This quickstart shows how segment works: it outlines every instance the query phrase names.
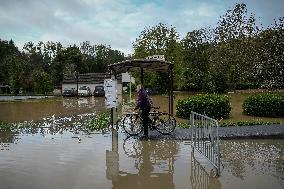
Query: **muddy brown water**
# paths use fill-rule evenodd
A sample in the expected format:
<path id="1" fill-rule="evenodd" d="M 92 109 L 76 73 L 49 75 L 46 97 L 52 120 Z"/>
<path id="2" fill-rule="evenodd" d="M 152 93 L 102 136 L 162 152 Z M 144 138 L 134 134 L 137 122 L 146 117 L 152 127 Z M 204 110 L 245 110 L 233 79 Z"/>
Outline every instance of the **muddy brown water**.
<path id="1" fill-rule="evenodd" d="M 104 98 L 62 98 L 6 103 L 0 103 L 0 120 L 15 122 L 36 120 L 39 127 L 23 129 L 11 132 L 0 132 L 0 188 L 31 188 L 55 189 L 100 188 L 148 188 L 171 188 L 208 189 L 257 188 L 264 189 L 268 188 L 279 189 L 284 187 L 284 139 L 270 140 L 233 140 L 221 141 L 222 169 L 220 178 L 214 177 L 214 172 L 211 165 L 199 154 L 192 154 L 190 141 L 162 140 L 143 140 L 133 137 L 129 137 L 122 131 L 91 132 L 81 129 L 80 125 L 85 124 L 83 117 L 93 116 L 98 112 L 105 111 Z M 153 99 L 166 111 L 168 107 L 167 97 L 159 96 Z M 70 122 L 76 123 L 74 127 L 68 127 Z M 183 95 L 176 98 L 183 98 Z"/>
<path id="2" fill-rule="evenodd" d="M 0 177 L 1 189 L 12 188 L 47 189 L 52 188 L 71 189 L 84 188 L 88 189 L 99 188 L 168 188 L 216 189 L 247 188 L 267 188 L 280 189 L 284 188 L 284 158 L 283 154 L 284 140 L 230 140 L 221 142 L 222 164 L 222 172 L 219 178 L 214 177 L 214 172 L 211 165 L 197 153 L 193 155 L 189 141 L 164 140 L 141 140 L 137 138 L 127 137 L 123 132 L 89 133 L 65 129 L 52 132 L 47 128 L 39 128 L 32 131 L 23 131 L 19 133 L 1 133 L 0 160 Z"/>

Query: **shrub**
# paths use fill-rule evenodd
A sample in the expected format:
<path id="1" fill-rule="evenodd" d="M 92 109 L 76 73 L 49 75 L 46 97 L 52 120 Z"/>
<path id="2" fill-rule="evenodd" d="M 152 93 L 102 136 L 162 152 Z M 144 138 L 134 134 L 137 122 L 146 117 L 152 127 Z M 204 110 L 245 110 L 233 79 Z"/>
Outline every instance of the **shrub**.
<path id="1" fill-rule="evenodd" d="M 179 117 L 187 119 L 191 118 L 190 117 L 190 112 L 193 111 L 202 114 L 204 114 L 215 119 L 226 118 L 228 118 L 230 113 L 231 108 L 230 106 L 229 97 L 225 95 L 211 94 L 206 94 L 204 95 L 199 95 L 188 98 L 189 99 L 178 100 L 177 105 L 177 111 L 176 115 Z"/>
<path id="2" fill-rule="evenodd" d="M 246 99 L 243 104 L 243 112 L 248 115 L 256 116 L 271 117 L 283 117 L 284 115 L 284 93 L 265 93 L 256 95 L 246 98 Z"/>

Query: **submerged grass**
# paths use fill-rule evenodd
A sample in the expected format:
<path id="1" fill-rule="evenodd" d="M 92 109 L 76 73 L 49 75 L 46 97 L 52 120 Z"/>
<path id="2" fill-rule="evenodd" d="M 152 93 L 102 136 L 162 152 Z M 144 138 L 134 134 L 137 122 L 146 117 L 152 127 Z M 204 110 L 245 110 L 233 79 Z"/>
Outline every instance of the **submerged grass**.
<path id="1" fill-rule="evenodd" d="M 219 123 L 220 125 L 220 127 L 224 127 L 239 126 L 247 126 L 264 125 L 279 125 L 282 123 L 278 122 L 274 122 L 259 120 L 249 120 L 245 121 L 224 121 Z M 191 127 L 189 122 L 187 123 L 178 123 L 178 125 L 177 126 L 181 128 L 189 128 Z"/>
<path id="2" fill-rule="evenodd" d="M 110 119 L 111 117 L 109 112 L 104 112 L 97 115 L 97 116 L 91 119 L 90 120 L 86 126 L 88 129 L 93 130 L 101 130 L 107 128 L 108 128 L 108 127 L 110 123 Z"/>
<path id="3" fill-rule="evenodd" d="M 23 122 L 13 123 L 2 121 L 0 121 L 0 131 L 18 131 L 23 129 L 25 130 L 29 130 L 35 128 L 52 128 L 53 130 L 57 130 L 68 127 L 76 130 L 80 130 L 99 131 L 109 127 L 110 121 L 110 113 L 108 112 L 104 112 L 99 114 L 90 113 L 84 114 L 74 115 L 70 117 L 53 117 L 45 118 L 44 121 L 32 122 L 34 121 L 27 121 Z"/>
<path id="4" fill-rule="evenodd" d="M 31 128 L 33 125 L 27 122 L 19 123 L 12 123 L 0 121 L 0 131 L 13 131 L 18 129 Z"/>

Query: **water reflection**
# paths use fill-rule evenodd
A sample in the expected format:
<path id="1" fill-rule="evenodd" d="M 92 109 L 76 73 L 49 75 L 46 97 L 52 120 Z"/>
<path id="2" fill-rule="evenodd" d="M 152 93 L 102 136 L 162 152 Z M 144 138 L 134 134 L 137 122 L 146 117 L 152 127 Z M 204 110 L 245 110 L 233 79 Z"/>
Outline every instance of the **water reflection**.
<path id="1" fill-rule="evenodd" d="M 234 176 L 242 180 L 246 179 L 246 177 L 249 171 L 256 175 L 261 175 L 269 173 L 274 177 L 283 181 L 284 181 L 284 160 L 283 156 L 284 148 L 284 140 L 239 140 L 237 141 L 227 141 L 223 143 L 222 148 L 222 158 L 225 166 L 229 168 L 228 171 Z"/>
<path id="2" fill-rule="evenodd" d="M 10 148 L 10 144 L 13 143 L 17 144 L 17 141 L 19 140 L 18 136 L 17 138 L 18 132 L 4 131 L 0 131 L 0 150 L 9 150 Z"/>
<path id="3" fill-rule="evenodd" d="M 214 177 L 214 172 L 206 169 L 206 160 L 200 160 L 197 154 L 191 155 L 190 141 L 162 140 L 143 140 L 138 138 L 126 137 L 124 133 L 115 130 L 100 134 L 90 133 L 82 129 L 76 122 L 83 124 L 84 116 L 60 119 L 51 117 L 44 122 L 37 123 L 37 127 L 32 127 L 13 132 L 0 132 L 0 188 L 66 188 L 70 189 L 81 188 L 91 189 L 96 188 L 116 189 L 121 188 L 189 188 L 196 189 L 257 188 L 265 188 L 282 189 L 284 185 L 284 158 L 283 154 L 284 144 L 284 139 L 272 140 L 244 140 L 222 141 L 221 145 L 222 161 L 224 165 L 224 170 L 218 179 Z M 70 128 L 69 123 L 75 125 Z"/>
<path id="4" fill-rule="evenodd" d="M 113 189 L 126 188 L 175 188 L 173 174 L 174 176 L 174 157 L 178 152 L 179 146 L 177 141 L 171 140 L 142 140 L 138 138 L 126 137 L 123 141 L 123 147 L 124 155 L 126 155 L 130 168 L 128 167 L 131 171 L 120 169 L 119 164 L 119 157 L 118 152 L 114 151 L 106 151 L 107 157 L 107 164 L 106 174 L 108 179 L 112 180 Z M 112 141 L 115 142 L 115 136 Z"/>
<path id="5" fill-rule="evenodd" d="M 43 121 L 27 121 L 16 124 L 18 128 L 11 131 L 0 131 L 0 144 L 5 146 L 7 150 L 9 143 L 14 143 L 18 140 L 17 135 L 21 135 L 25 134 L 30 135 L 39 135 L 43 137 L 50 135 L 62 135 L 67 132 L 75 134 L 81 133 L 88 134 L 92 133 L 84 126 L 89 123 L 88 122 L 90 118 L 96 117 L 96 112 L 92 113 L 88 113 L 69 116 L 63 117 L 55 117 L 54 115 L 49 117 L 43 118 Z M 100 133 L 104 133 L 106 131 L 104 130 L 96 132 Z"/>
<path id="6" fill-rule="evenodd" d="M 192 187 L 192 189 L 221 189 L 221 184 L 218 178 L 215 177 L 215 173 L 213 169 L 212 169 L 208 172 L 205 168 L 205 167 L 201 165 L 201 164 L 196 158 L 193 152 L 191 154 L 191 172 L 190 179 Z"/>

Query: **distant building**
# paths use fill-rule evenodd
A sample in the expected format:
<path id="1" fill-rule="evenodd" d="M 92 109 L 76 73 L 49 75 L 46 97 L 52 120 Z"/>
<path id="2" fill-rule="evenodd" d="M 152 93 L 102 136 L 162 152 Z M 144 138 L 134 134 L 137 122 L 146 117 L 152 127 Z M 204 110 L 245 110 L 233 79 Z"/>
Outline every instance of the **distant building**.
<path id="1" fill-rule="evenodd" d="M 122 73 L 122 86 L 124 91 L 126 91 L 129 86 L 130 81 L 132 83 L 130 84 L 135 84 L 135 78 L 131 76 L 131 73 L 130 75 L 127 71 L 126 73 Z"/>
<path id="2" fill-rule="evenodd" d="M 0 94 L 10 94 L 11 92 L 10 86 L 9 85 L 1 84 L 0 85 Z"/>
<path id="3" fill-rule="evenodd" d="M 96 86 L 103 86 L 104 84 L 104 80 L 106 79 L 110 79 L 111 77 L 109 73 L 88 73 L 84 74 L 79 74 L 78 77 L 78 83 L 77 80 L 76 75 L 64 75 L 63 81 L 62 84 L 62 91 L 65 89 L 70 89 L 75 88 L 73 89 L 77 90 L 77 82 L 78 84 L 78 88 L 80 88 L 82 86 L 86 86 L 90 88 L 92 92 L 93 93 Z M 122 77 L 123 76 L 119 75 L 117 77 L 117 90 L 118 94 L 121 94 L 122 92 Z"/>

